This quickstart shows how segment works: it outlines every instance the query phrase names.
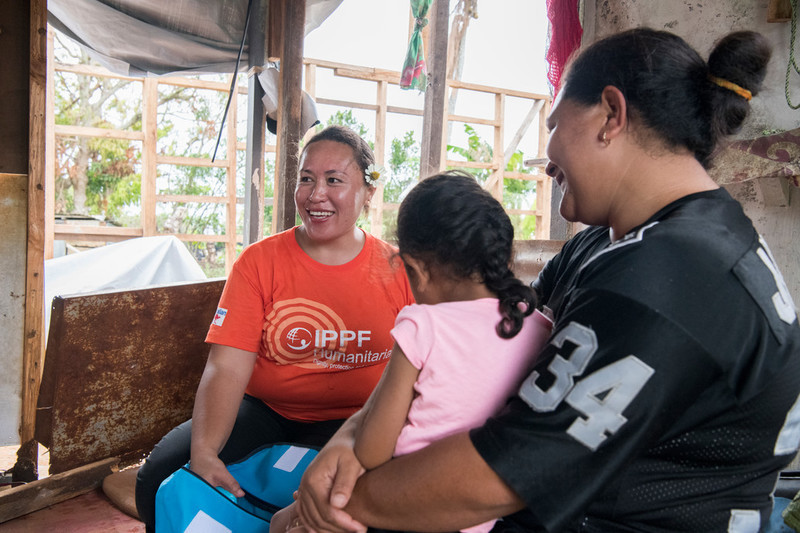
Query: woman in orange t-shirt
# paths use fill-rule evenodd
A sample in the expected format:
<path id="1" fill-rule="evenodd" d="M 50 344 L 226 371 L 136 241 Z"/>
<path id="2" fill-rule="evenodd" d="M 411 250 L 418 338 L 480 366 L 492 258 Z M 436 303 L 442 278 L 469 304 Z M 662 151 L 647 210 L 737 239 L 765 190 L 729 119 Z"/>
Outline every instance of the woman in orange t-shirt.
<path id="1" fill-rule="evenodd" d="M 244 493 L 224 465 L 242 458 L 260 446 L 280 441 L 322 446 L 344 421 L 362 406 L 376 384 L 390 355 L 393 342 L 390 332 L 398 311 L 414 301 L 405 273 L 395 248 L 357 228 L 356 221 L 374 194 L 381 170 L 375 168 L 373 152 L 362 138 L 347 128 L 332 125 L 313 137 L 303 148 L 294 199 L 303 224 L 258 242 L 244 250 L 231 271 L 206 339 L 212 346 L 196 396 L 193 419 L 175 428 L 156 446 L 138 473 L 136 492 L 137 509 L 149 532 L 155 528 L 155 494 L 162 480 L 191 459 L 191 469 L 214 486 L 222 487 L 240 497 Z"/>

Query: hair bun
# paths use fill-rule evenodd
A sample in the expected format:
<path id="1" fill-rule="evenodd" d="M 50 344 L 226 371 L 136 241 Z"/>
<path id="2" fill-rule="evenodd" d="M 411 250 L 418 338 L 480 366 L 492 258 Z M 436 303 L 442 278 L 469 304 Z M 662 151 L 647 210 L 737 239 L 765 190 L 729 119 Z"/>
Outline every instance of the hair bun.
<path id="1" fill-rule="evenodd" d="M 737 31 L 729 34 L 721 39 L 712 50 L 708 60 L 708 68 L 710 76 L 728 81 L 756 95 L 760 90 L 766 74 L 766 70 L 771 54 L 771 49 L 767 40 L 761 34 L 751 31 Z M 712 103 L 711 107 L 714 111 L 712 126 L 719 135 L 729 135 L 739 130 L 749 110 L 748 100 L 736 92 L 712 83 Z"/>

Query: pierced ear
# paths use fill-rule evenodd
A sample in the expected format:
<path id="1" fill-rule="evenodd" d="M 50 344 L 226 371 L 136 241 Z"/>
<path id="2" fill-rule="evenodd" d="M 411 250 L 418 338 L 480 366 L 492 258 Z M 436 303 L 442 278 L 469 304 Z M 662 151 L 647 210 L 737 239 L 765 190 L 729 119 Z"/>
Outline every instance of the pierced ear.
<path id="1" fill-rule="evenodd" d="M 608 85 L 604 88 L 601 94 L 601 104 L 606 115 L 606 121 L 599 134 L 600 139 L 607 144 L 626 129 L 628 120 L 627 113 L 627 103 L 625 98 L 621 91 L 616 87 Z"/>

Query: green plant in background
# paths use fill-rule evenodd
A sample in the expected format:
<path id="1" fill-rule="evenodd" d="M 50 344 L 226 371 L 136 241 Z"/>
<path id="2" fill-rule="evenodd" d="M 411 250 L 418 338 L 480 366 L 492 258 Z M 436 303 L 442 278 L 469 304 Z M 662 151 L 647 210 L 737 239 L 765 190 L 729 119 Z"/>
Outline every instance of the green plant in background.
<path id="1" fill-rule="evenodd" d="M 519 209 L 531 210 L 535 204 L 537 188 L 535 181 L 504 178 L 502 204 L 506 210 Z M 494 155 L 492 146 L 480 137 L 476 130 L 468 124 L 464 124 L 464 128 L 467 135 L 467 146 L 463 147 L 447 144 L 447 151 L 469 162 L 475 162 L 492 163 Z M 536 216 L 530 216 L 512 214 L 509 215 L 515 230 L 515 239 L 533 239 L 535 235 L 536 223 Z M 516 151 L 510 158 L 505 168 L 506 172 L 524 173 L 529 174 L 531 170 L 523 165 L 524 155 L 522 151 Z M 480 183 L 485 184 L 491 174 L 491 169 L 464 169 L 473 174 Z"/>

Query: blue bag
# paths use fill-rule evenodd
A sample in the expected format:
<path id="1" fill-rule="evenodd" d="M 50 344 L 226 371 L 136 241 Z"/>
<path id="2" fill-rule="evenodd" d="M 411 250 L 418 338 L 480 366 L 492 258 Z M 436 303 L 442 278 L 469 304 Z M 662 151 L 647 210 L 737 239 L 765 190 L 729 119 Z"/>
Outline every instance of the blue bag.
<path id="1" fill-rule="evenodd" d="M 156 529 L 158 533 L 193 533 L 268 532 L 270 519 L 274 513 L 293 502 L 293 493 L 298 487 L 304 471 L 318 453 L 318 449 L 288 444 L 275 444 L 259 448 L 240 461 L 226 466 L 245 492 L 245 496 L 240 498 L 221 488 L 212 486 L 188 468 L 188 463 L 163 481 L 156 494 Z"/>

